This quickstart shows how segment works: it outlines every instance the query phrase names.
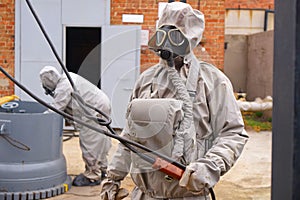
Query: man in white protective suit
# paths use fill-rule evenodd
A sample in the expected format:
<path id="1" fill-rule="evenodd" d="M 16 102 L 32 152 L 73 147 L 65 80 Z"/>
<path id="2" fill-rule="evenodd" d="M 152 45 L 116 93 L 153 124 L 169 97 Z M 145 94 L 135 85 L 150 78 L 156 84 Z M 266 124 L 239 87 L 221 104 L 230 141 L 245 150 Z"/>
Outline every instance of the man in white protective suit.
<path id="1" fill-rule="evenodd" d="M 80 130 L 79 137 L 80 146 L 82 153 L 82 157 L 85 164 L 85 171 L 74 178 L 73 183 L 74 186 L 88 186 L 99 185 L 104 177 L 106 176 L 107 164 L 107 159 L 108 153 L 111 147 L 111 139 L 105 135 L 81 125 L 76 124 L 76 128 Z M 52 66 L 45 66 L 40 72 L 40 79 L 46 94 L 48 94 L 53 97 L 53 103 L 50 104 L 57 109 L 81 120 L 95 127 L 107 132 L 107 128 L 98 124 L 93 120 L 85 116 L 81 106 L 80 105 L 73 96 L 74 90 L 66 75 L 60 74 L 56 68 Z M 110 101 L 106 94 L 86 79 L 74 73 L 70 72 L 70 76 L 75 86 L 77 93 L 82 99 L 86 103 L 105 113 L 109 117 L 111 113 L 111 106 Z M 99 116 L 96 111 L 89 109 L 87 110 L 95 117 Z"/>
<path id="2" fill-rule="evenodd" d="M 132 200 L 201 200 L 210 199 L 209 193 L 222 176 L 232 167 L 239 157 L 248 139 L 244 126 L 243 119 L 235 98 L 232 86 L 228 78 L 216 67 L 206 62 L 198 61 L 192 51 L 198 45 L 201 40 L 204 29 L 204 16 L 200 11 L 192 9 L 191 5 L 180 2 L 173 2 L 167 4 L 158 22 L 158 27 L 155 33 L 150 39 L 148 45 L 160 57 L 160 62 L 143 72 L 137 81 L 133 90 L 126 117 L 127 123 L 122 131 L 121 136 L 141 144 L 169 157 L 187 167 L 180 178 L 173 178 L 167 175 L 159 169 L 166 166 L 155 166 L 151 163 L 145 161 L 128 149 L 125 145 L 120 143 L 108 167 L 107 179 L 102 180 L 100 198 L 106 200 L 122 199 L 128 195 L 128 191 L 120 186 L 123 179 L 129 172 L 135 185 L 131 195 Z M 156 157 L 147 152 L 146 155 Z"/>

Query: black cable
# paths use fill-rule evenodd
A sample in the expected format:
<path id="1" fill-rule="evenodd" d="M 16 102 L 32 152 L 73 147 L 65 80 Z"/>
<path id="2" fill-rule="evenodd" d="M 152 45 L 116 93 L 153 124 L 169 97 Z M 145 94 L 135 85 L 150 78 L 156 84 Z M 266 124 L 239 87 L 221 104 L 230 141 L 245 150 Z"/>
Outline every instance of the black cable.
<path id="1" fill-rule="evenodd" d="M 30 147 L 29 147 L 21 142 L 16 140 L 17 139 L 14 139 L 11 137 L 5 134 L 1 134 L 0 137 L 1 137 L 7 141 L 8 143 L 17 148 L 25 151 L 30 151 Z"/>
<path id="2" fill-rule="evenodd" d="M 29 0 L 25 0 L 31 12 L 35 19 L 38 24 L 38 25 L 44 36 L 50 46 L 51 49 L 55 56 L 62 68 L 71 84 L 74 89 L 75 85 L 69 74 L 67 69 L 64 65 L 57 52 L 55 49 L 55 48 L 50 39 L 37 15 L 32 6 L 32 5 Z"/>
<path id="3" fill-rule="evenodd" d="M 77 131 L 75 130 L 63 130 L 63 135 L 64 139 L 63 137 L 63 142 L 65 142 L 72 139 L 74 137 L 79 137 L 79 135 L 74 133 Z"/>
<path id="4" fill-rule="evenodd" d="M 73 89 L 75 94 L 77 94 L 77 89 L 67 69 L 60 58 L 50 38 L 44 28 L 32 5 L 29 0 L 26 0 L 26 2 L 33 16 L 37 23 L 52 51 L 59 63 L 67 77 Z M 104 113 L 97 109 L 85 103 L 89 108 L 91 108 L 99 113 L 107 119 L 106 123 L 103 119 L 98 119 L 98 122 L 102 125 L 106 125 L 111 123 L 111 119 Z M 83 111 L 84 110 L 87 115 L 87 117 L 91 118 L 91 115 L 86 111 L 85 107 L 82 107 Z M 75 95 L 77 96 L 74 96 L 76 100 L 79 100 L 80 95 Z M 82 99 L 81 102 L 84 102 Z"/>
<path id="5" fill-rule="evenodd" d="M 110 133 L 105 131 L 101 129 L 95 127 L 87 123 L 76 117 L 74 117 L 62 111 L 61 111 L 50 105 L 41 99 L 39 98 L 31 92 L 24 86 L 17 81 L 0 66 L 0 71 L 13 82 L 30 96 L 38 102 L 53 111 L 61 115 L 65 118 L 87 127 L 88 128 L 103 134 L 109 137 L 116 139 L 125 145 L 132 145 L 136 147 L 152 154 L 161 158 L 170 163 L 171 163 L 180 168 L 184 170 L 185 166 L 178 162 L 158 152 L 154 151 L 147 147 L 138 143 L 120 136 L 109 126 L 106 127 L 112 132 Z M 140 154 L 133 146 L 131 150 L 135 153 Z M 151 162 L 153 161 L 152 159 Z"/>
<path id="6" fill-rule="evenodd" d="M 49 105 L 45 102 L 40 99 L 28 90 L 14 79 L 7 73 L 1 67 L 0 70 L 8 77 L 17 85 L 37 101 L 52 110 L 68 119 L 72 120 L 91 129 L 99 132 L 116 139 L 120 141 L 124 145 L 143 159 L 151 163 L 154 163 L 155 159 L 145 154 L 140 153 L 133 147 L 130 145 L 134 145 L 134 146 L 144 150 L 162 158 L 166 161 L 171 163 L 185 171 L 185 166 L 182 164 L 164 155 L 154 151 L 140 144 L 126 139 L 118 136 L 115 132 L 109 125 L 112 119 L 105 121 L 102 119 L 95 118 L 86 110 L 84 106 L 81 106 L 85 113 L 87 117 L 91 117 L 94 121 L 97 120 L 97 123 L 101 125 L 102 124 L 110 130 L 112 134 L 106 132 L 100 129 L 98 129 L 84 122 L 77 118 L 75 118 L 68 114 L 58 110 L 52 106 Z M 55 49 L 55 48 L 45 30 L 42 25 L 29 0 L 25 0 L 30 10 L 39 26 L 51 49 L 62 68 L 66 75 L 74 91 L 74 94 L 77 94 L 77 90 L 75 85 L 69 74 L 67 69 L 64 65 L 58 54 Z M 92 108 L 96 111 L 100 111 L 84 102 L 79 95 L 75 95 L 77 102 L 80 102 L 81 105 L 86 105 L 90 108 Z M 209 188 L 213 200 L 216 199 L 212 188 Z M 105 113 L 101 112 L 97 112 L 102 115 L 107 119 L 109 119 L 108 115 L 103 115 Z"/>
<path id="7" fill-rule="evenodd" d="M 182 169 L 185 169 L 185 166 L 178 162 L 164 155 L 154 151 L 138 143 L 123 138 L 118 136 L 113 129 L 109 126 L 109 121 L 105 122 L 101 122 L 101 120 L 100 119 L 100 123 L 104 124 L 108 124 L 108 125 L 104 125 L 113 133 L 111 134 L 106 132 L 100 129 L 94 130 L 96 129 L 92 126 L 84 122 L 77 118 L 74 118 L 70 115 L 59 110 L 58 110 L 52 106 L 49 105 L 45 102 L 40 99 L 19 83 L 17 84 L 17 81 L 13 78 L 1 68 L 1 71 L 8 77 L 17 85 L 23 90 L 37 101 L 55 112 L 65 117 L 66 118 L 76 122 L 85 126 L 91 129 L 99 132 L 116 139 L 126 146 L 129 144 L 151 153 L 169 162 Z M 78 101 L 77 102 L 82 105 L 82 104 L 87 105 L 90 107 L 93 107 L 84 102 L 78 94 L 77 96 L 77 91 L 75 86 L 70 76 L 68 71 L 61 60 L 56 51 L 55 48 L 46 32 L 42 24 L 34 10 L 29 0 L 25 0 L 30 10 L 38 24 L 38 25 L 46 39 L 51 48 L 51 49 L 59 63 L 63 69 L 73 88 L 75 96 Z M 88 112 L 83 106 L 82 108 L 85 112 L 86 115 L 87 113 L 87 117 L 92 118 L 90 114 Z M 132 147 L 130 147 L 133 152 L 138 154 L 139 155 L 140 154 L 137 150 Z M 104 114 L 104 113 L 94 108 L 92 109 L 99 111 L 101 115 Z M 151 160 L 152 163 L 152 159 L 149 158 L 149 162 Z M 105 115 L 104 115 L 104 117 L 109 117 Z M 99 119 L 97 119 L 97 120 L 99 124 Z"/>
<path id="8" fill-rule="evenodd" d="M 85 114 L 86 117 L 93 120 L 97 123 L 103 126 L 107 126 L 111 124 L 112 120 L 111 119 L 107 114 L 96 108 L 92 106 L 83 100 L 83 98 L 77 93 L 79 92 L 72 92 L 71 95 L 76 101 L 83 110 Z M 85 108 L 87 107 L 101 114 L 106 120 L 106 121 L 103 119 L 95 117 L 89 113 L 89 111 Z"/>

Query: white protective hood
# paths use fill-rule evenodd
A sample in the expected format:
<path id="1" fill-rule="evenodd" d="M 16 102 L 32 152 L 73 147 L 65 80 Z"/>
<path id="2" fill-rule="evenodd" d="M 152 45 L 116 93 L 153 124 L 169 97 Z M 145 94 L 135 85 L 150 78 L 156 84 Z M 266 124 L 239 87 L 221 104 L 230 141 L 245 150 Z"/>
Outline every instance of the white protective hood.
<path id="1" fill-rule="evenodd" d="M 61 77 L 61 75 L 55 67 L 51 66 L 45 66 L 40 72 L 40 79 L 42 83 L 42 85 L 52 91 L 54 91 L 57 85 L 57 84 Z"/>
<path id="2" fill-rule="evenodd" d="M 188 40 L 190 44 L 190 51 L 196 47 L 199 43 L 201 41 L 203 32 L 205 27 L 204 15 L 198 10 L 194 10 L 189 4 L 180 2 L 171 2 L 173 3 L 168 3 L 164 9 L 160 18 L 158 22 L 158 27 L 160 27 L 166 25 L 172 25 L 178 28 L 185 36 Z"/>

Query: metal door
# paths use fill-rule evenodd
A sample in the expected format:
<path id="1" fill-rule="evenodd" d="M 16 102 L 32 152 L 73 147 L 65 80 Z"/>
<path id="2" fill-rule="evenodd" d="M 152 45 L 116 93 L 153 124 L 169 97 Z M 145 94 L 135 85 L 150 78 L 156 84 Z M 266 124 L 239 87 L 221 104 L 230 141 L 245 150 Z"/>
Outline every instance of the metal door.
<path id="1" fill-rule="evenodd" d="M 101 61 L 101 85 L 103 90 L 110 98 L 112 105 L 112 127 L 117 128 L 123 128 L 125 124 L 125 116 L 129 99 L 135 82 L 140 71 L 140 34 L 141 26 L 102 26 Z"/>
<path id="2" fill-rule="evenodd" d="M 59 68 L 57 61 L 52 52 L 48 44 L 36 22 L 25 1 L 16 1 L 16 45 L 15 78 L 18 80 L 35 94 L 45 100 L 49 101 L 52 99 L 45 95 L 39 80 L 39 71 L 46 65 L 53 65 Z M 61 9 L 61 0 L 44 0 L 42 3 L 35 1 L 32 4 L 46 31 L 57 51 L 60 56 L 62 56 L 61 46 L 62 42 Z M 15 94 L 19 96 L 23 100 L 33 101 L 33 99 L 19 88 L 15 86 Z M 49 11 L 51 11 L 51 17 L 49 17 Z"/>

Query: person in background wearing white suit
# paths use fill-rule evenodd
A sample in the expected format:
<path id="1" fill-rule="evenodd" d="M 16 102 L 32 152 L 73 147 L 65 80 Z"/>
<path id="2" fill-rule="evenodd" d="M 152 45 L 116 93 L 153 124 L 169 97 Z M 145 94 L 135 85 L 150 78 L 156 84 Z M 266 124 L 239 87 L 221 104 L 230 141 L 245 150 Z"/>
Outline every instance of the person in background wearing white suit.
<path id="1" fill-rule="evenodd" d="M 111 149 L 111 139 L 102 133 L 97 132 L 84 126 L 76 125 L 80 132 L 79 137 L 80 146 L 82 153 L 82 157 L 85 164 L 85 171 L 74 178 L 73 183 L 74 186 L 88 186 L 99 185 L 104 177 L 106 176 L 108 151 Z M 52 66 L 45 66 L 40 72 L 40 79 L 46 94 L 53 97 L 53 103 L 50 104 L 57 109 L 78 118 L 91 125 L 102 129 L 107 132 L 107 128 L 98 124 L 94 121 L 84 116 L 82 109 L 72 95 L 74 91 L 66 75 L 60 74 L 56 68 Z M 107 116 L 111 116 L 111 104 L 107 95 L 93 84 L 84 78 L 74 73 L 70 72 L 70 76 L 76 88 L 77 92 L 84 101 L 105 113 Z M 90 112 L 96 117 L 98 113 L 95 110 Z"/>

